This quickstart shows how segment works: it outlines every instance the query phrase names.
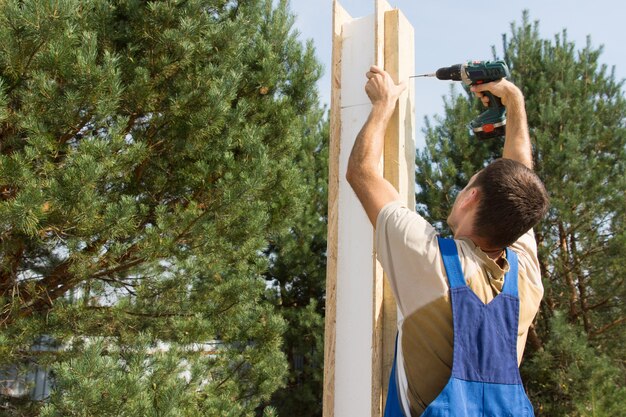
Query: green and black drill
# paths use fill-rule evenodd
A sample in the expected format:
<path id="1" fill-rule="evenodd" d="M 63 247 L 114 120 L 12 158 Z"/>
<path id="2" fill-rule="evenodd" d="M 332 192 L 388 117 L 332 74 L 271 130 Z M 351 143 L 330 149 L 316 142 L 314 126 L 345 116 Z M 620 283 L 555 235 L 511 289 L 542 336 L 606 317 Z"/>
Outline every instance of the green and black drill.
<path id="1" fill-rule="evenodd" d="M 441 80 L 447 80 L 462 81 L 469 85 L 475 85 L 495 81 L 510 76 L 509 69 L 504 61 L 498 60 L 496 61 L 471 61 L 464 63 L 438 69 L 435 73 L 424 74 L 411 77 L 436 77 Z M 483 92 L 489 99 L 489 107 L 475 119 L 471 121 L 470 126 L 475 135 L 479 139 L 488 139 L 505 135 L 506 117 L 506 110 L 499 98 L 494 96 L 489 92 Z"/>

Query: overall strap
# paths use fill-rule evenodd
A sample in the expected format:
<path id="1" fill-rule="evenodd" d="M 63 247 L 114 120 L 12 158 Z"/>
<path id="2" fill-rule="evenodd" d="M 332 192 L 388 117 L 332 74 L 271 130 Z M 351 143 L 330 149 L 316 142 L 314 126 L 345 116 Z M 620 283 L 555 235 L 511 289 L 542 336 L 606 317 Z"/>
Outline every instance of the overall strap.
<path id="1" fill-rule="evenodd" d="M 397 333 L 396 336 L 393 363 L 389 380 L 387 396 L 385 403 L 384 413 L 384 417 L 405 417 L 399 390 L 397 378 L 397 358 L 398 340 L 399 336 Z"/>
<path id="2" fill-rule="evenodd" d="M 509 266 L 509 270 L 504 278 L 504 284 L 502 292 L 513 296 L 518 297 L 518 256 L 514 251 L 507 247 L 506 252 L 506 256 Z"/>
<path id="3" fill-rule="evenodd" d="M 438 241 L 450 287 L 453 288 L 462 287 L 466 285 L 458 255 L 458 253 L 454 239 L 447 239 L 438 237 Z"/>

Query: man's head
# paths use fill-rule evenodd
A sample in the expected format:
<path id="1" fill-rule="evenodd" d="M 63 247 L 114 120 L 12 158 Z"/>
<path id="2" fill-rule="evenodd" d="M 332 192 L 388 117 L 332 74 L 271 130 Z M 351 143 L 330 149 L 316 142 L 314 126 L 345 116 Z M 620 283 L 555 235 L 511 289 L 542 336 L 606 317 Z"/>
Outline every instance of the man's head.
<path id="1" fill-rule="evenodd" d="M 471 221 L 471 225 L 465 225 L 465 232 L 469 229 L 472 236 L 483 242 L 490 248 L 503 248 L 510 245 L 541 220 L 547 211 L 549 204 L 548 195 L 542 182 L 533 171 L 517 161 L 506 159 L 498 159 L 476 174 L 470 181 L 466 188 L 459 193 L 448 220 L 450 227 L 454 230 L 463 225 L 463 221 Z"/>

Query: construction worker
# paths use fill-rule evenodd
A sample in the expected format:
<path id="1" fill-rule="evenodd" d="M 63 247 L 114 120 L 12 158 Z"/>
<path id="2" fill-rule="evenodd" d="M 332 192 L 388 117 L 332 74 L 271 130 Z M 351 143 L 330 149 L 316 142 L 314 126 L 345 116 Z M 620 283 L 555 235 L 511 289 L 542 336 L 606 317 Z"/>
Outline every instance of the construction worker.
<path id="1" fill-rule="evenodd" d="M 538 310 L 543 293 L 535 239 L 532 228 L 546 213 L 548 206 L 547 191 L 532 169 L 532 156 L 523 95 L 513 83 L 505 79 L 470 88 L 487 104 L 489 100 L 480 92 L 487 91 L 500 98 L 507 111 L 506 134 L 502 157 L 476 173 L 457 197 L 447 220 L 455 239 L 441 239 L 435 229 L 411 207 L 404 206 L 395 188 L 379 173 L 378 166 L 381 157 L 386 127 L 405 84 L 396 85 L 388 74 L 380 68 L 371 67 L 367 75 L 366 92 L 372 104 L 370 115 L 357 137 L 350 156 L 346 177 L 375 228 L 375 244 L 377 255 L 388 277 L 398 305 L 398 333 L 396 351 L 384 416 L 533 416 L 533 410 L 521 384 L 518 367 L 521 360 L 529 328 Z"/>

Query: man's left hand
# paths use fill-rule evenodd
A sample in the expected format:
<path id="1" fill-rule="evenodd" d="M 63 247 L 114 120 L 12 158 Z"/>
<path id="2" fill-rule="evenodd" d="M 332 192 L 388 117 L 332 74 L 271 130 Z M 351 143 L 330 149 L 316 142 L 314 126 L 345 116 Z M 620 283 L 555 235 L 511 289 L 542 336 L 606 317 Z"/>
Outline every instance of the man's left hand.
<path id="1" fill-rule="evenodd" d="M 365 86 L 365 90 L 371 102 L 374 107 L 381 107 L 387 110 L 394 110 L 396 102 L 401 93 L 406 89 L 406 82 L 401 82 L 400 84 L 396 84 L 388 73 L 382 69 L 376 66 L 372 66 L 366 75 L 368 79 L 368 81 Z"/>

